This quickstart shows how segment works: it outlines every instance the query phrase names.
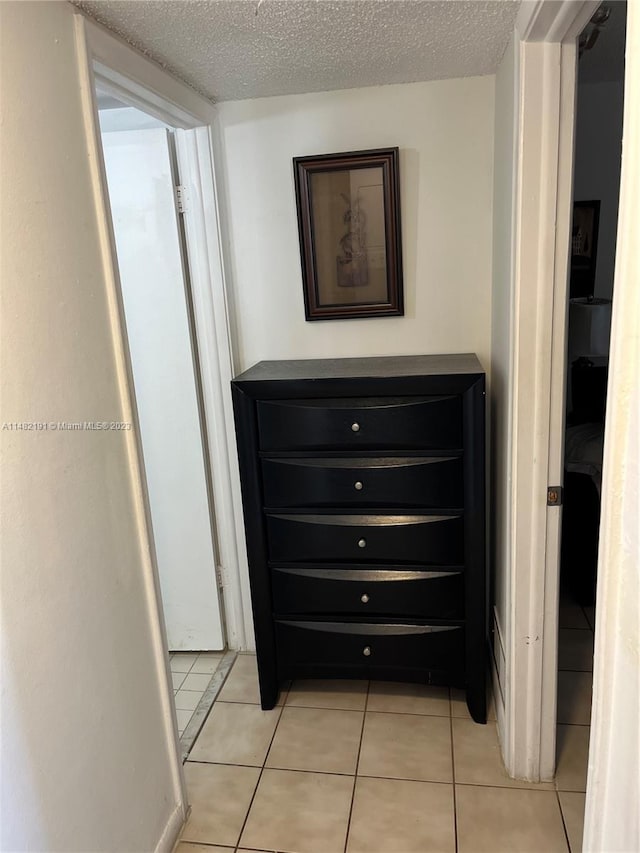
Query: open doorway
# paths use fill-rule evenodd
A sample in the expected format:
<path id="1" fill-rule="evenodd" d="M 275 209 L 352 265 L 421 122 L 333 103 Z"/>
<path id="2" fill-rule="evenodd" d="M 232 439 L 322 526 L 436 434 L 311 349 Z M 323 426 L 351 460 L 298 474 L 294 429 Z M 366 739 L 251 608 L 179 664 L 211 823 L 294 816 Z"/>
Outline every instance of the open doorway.
<path id="1" fill-rule="evenodd" d="M 598 550 L 604 433 L 622 143 L 626 2 L 602 4 L 582 33 L 578 45 L 578 79 L 574 167 L 573 219 L 571 231 L 566 378 L 566 414 L 558 651 L 557 752 L 556 781 L 572 851 L 581 850 L 590 730 Z"/>
<path id="2" fill-rule="evenodd" d="M 190 273 L 192 247 L 188 241 L 183 220 L 188 194 L 180 176 L 175 127 L 119 98 L 107 86 L 96 86 L 100 136 L 115 248 L 133 397 L 137 414 L 138 444 L 146 490 L 149 526 L 154 548 L 177 726 L 183 754 L 187 754 L 210 708 L 224 668 L 226 643 L 219 575 L 211 466 Z"/>
<path id="3" fill-rule="evenodd" d="M 98 101 L 102 142 L 134 388 L 169 652 L 222 651 L 224 638 L 216 576 L 215 533 L 196 345 L 190 293 L 188 254 L 183 235 L 179 200 L 180 180 L 176 164 L 173 131 L 155 118 L 98 91 Z"/>

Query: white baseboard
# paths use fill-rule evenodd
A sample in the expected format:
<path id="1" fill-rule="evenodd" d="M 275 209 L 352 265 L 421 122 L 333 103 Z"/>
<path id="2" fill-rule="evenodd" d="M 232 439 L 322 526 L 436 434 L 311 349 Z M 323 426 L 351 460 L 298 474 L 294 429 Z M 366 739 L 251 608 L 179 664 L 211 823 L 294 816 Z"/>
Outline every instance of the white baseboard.
<path id="1" fill-rule="evenodd" d="M 502 698 L 502 702 L 504 706 L 505 683 L 506 671 L 506 658 L 502 633 L 497 611 L 494 606 L 493 613 L 493 629 L 492 634 L 493 638 L 492 649 L 492 664 L 499 687 L 499 692 Z"/>
<path id="2" fill-rule="evenodd" d="M 505 688 L 506 660 L 501 630 L 497 612 L 494 607 L 493 616 L 493 637 L 491 661 L 491 672 L 498 736 L 503 751 L 504 753 L 505 717 Z"/>
<path id="3" fill-rule="evenodd" d="M 155 848 L 155 853 L 172 853 L 180 839 L 181 834 L 188 814 L 185 810 L 182 804 L 178 804 L 171 815 Z"/>
<path id="4" fill-rule="evenodd" d="M 491 671 L 493 695 L 496 714 L 498 737 L 502 748 L 504 732 L 505 716 L 505 706 L 503 693 L 497 666 L 494 658 L 492 656 L 491 665 Z"/>

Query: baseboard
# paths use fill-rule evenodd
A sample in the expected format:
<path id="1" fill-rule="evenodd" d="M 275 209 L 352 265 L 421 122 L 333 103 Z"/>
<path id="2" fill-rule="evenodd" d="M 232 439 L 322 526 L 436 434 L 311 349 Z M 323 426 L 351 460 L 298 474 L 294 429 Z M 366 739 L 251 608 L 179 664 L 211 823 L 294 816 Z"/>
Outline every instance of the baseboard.
<path id="1" fill-rule="evenodd" d="M 178 843 L 188 815 L 188 811 L 185 811 L 183 804 L 178 804 L 171 815 L 160 838 L 155 848 L 155 853 L 172 853 Z"/>
<path id="2" fill-rule="evenodd" d="M 505 706 L 504 697 L 496 663 L 492 657 L 491 664 L 491 672 L 493 695 L 495 707 L 498 735 L 501 745 L 503 741 L 503 737 L 505 718 Z"/>
<path id="3" fill-rule="evenodd" d="M 505 688 L 506 660 L 500 624 L 497 613 L 494 607 L 493 618 L 493 641 L 491 651 L 491 673 L 497 724 L 498 736 L 503 750 L 505 726 Z"/>
<path id="4" fill-rule="evenodd" d="M 505 680 L 506 672 L 506 657 L 504 647 L 503 636 L 497 611 L 494 606 L 493 613 L 492 635 L 493 639 L 492 646 L 492 663 L 499 686 L 499 690 L 504 705 Z"/>

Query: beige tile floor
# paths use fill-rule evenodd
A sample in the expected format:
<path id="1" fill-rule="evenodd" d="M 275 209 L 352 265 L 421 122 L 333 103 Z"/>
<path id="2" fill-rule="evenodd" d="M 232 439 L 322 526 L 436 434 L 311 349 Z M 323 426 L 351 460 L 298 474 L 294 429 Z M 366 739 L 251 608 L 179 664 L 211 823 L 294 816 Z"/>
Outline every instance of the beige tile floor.
<path id="1" fill-rule="evenodd" d="M 375 682 L 294 682 L 271 712 L 260 709 L 255 657 L 239 655 L 184 767 L 192 810 L 177 853 L 267 851 L 282 853 L 529 853 L 578 852 L 581 833 L 586 750 L 583 726 L 564 725 L 558 782 L 539 785 L 517 782 L 508 778 L 501 761 L 493 712 L 486 727 L 472 723 L 459 691 Z"/>
<path id="2" fill-rule="evenodd" d="M 225 653 L 223 652 L 174 652 L 169 654 L 177 717 L 179 734 L 181 737 L 189 722 Z"/>

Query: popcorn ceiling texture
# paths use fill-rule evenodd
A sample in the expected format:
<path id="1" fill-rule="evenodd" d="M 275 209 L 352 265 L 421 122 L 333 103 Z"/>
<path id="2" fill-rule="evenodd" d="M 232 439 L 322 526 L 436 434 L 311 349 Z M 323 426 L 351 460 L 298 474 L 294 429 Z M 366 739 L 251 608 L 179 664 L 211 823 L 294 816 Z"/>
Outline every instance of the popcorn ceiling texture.
<path id="1" fill-rule="evenodd" d="M 357 0 L 168 0 L 77 0 L 75 4 L 209 98 L 221 101 L 491 74 L 496 71 L 512 31 L 519 4 L 510 0 Z"/>

